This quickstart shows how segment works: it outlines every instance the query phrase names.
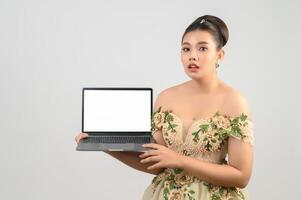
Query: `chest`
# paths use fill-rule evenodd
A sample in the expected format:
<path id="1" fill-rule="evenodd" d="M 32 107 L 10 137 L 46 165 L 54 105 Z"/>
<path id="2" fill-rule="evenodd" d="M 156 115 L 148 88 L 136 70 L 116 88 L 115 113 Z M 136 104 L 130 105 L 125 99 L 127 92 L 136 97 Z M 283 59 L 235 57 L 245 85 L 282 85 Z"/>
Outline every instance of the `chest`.
<path id="1" fill-rule="evenodd" d="M 177 101 L 174 101 L 168 105 L 168 109 L 170 110 L 181 119 L 183 126 L 184 132 L 188 132 L 187 131 L 195 121 L 212 117 L 217 111 L 221 113 L 226 113 L 226 109 L 223 107 L 223 103 L 224 99 L 220 97 L 214 98 L 206 97 L 208 98 L 178 98 Z"/>

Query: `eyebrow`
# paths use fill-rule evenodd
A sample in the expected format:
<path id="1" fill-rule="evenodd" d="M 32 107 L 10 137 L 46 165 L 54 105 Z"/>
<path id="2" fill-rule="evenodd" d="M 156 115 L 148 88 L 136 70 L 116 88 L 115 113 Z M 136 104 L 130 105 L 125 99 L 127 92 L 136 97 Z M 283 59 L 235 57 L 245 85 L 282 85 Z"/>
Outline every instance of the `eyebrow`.
<path id="1" fill-rule="evenodd" d="M 200 41 L 196 44 L 209 44 L 209 43 L 204 41 Z M 181 43 L 184 45 L 186 44 L 187 45 L 192 45 L 188 42 Z"/>

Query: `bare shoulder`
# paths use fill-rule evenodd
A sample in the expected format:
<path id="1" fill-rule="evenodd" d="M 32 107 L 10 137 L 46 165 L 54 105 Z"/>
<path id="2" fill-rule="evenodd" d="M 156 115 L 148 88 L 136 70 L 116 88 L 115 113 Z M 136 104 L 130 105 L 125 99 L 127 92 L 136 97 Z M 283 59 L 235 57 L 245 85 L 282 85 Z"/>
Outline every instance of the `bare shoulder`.
<path id="1" fill-rule="evenodd" d="M 173 98 L 177 93 L 181 87 L 182 87 L 183 83 L 181 84 L 175 85 L 165 89 L 160 92 L 159 93 L 155 101 L 154 108 L 156 110 L 161 106 L 167 108 L 169 107 L 170 103 L 175 98 Z"/>
<path id="2" fill-rule="evenodd" d="M 243 113 L 247 115 L 249 119 L 252 119 L 252 115 L 250 107 L 248 102 L 247 99 L 243 93 L 228 85 L 226 86 L 225 87 L 226 95 L 224 103 L 224 108 L 228 116 L 239 116 Z"/>

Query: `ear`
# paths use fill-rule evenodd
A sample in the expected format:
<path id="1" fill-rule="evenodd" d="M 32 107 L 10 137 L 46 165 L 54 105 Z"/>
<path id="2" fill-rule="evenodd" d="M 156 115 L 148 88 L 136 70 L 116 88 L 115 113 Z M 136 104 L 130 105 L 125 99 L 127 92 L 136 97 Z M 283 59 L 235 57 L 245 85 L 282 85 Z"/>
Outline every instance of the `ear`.
<path id="1" fill-rule="evenodd" d="M 217 60 L 222 61 L 224 57 L 225 53 L 224 49 L 222 47 L 218 52 L 217 56 Z"/>

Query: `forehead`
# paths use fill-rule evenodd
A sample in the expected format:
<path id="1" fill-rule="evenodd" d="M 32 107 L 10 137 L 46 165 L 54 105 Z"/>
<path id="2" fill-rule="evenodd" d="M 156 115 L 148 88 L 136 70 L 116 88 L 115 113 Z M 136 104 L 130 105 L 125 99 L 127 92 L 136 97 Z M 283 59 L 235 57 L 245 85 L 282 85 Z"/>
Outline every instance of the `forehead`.
<path id="1" fill-rule="evenodd" d="M 195 30 L 190 32 L 189 32 L 185 34 L 182 44 L 187 43 L 191 43 L 189 44 L 194 45 L 201 41 L 209 43 L 207 44 L 210 45 L 214 45 L 214 40 L 212 35 L 208 31 L 202 30 Z"/>

